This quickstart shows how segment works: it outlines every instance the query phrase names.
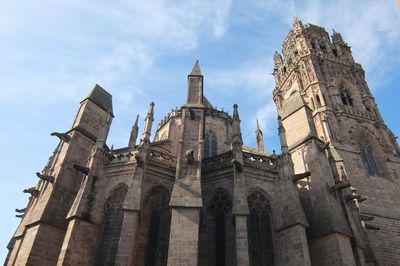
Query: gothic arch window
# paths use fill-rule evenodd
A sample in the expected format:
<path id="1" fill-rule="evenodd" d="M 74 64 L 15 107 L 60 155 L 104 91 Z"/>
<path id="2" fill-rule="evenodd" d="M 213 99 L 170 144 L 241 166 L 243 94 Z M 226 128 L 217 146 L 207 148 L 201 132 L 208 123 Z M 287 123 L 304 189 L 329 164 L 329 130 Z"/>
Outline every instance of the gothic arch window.
<path id="1" fill-rule="evenodd" d="M 232 209 L 232 202 L 231 198 L 228 193 L 221 189 L 218 189 L 215 194 L 213 198 L 208 207 L 208 211 L 213 217 L 212 223 L 213 223 L 212 227 L 214 228 L 212 238 L 214 238 L 214 261 L 215 265 L 220 266 L 227 265 L 227 256 L 230 254 L 227 252 L 228 244 L 226 240 L 227 238 L 227 223 L 231 222 L 231 219 L 227 219 L 231 213 Z"/>
<path id="2" fill-rule="evenodd" d="M 250 260 L 250 265 L 255 266 L 269 266 L 275 265 L 272 221 L 270 204 L 266 196 L 259 191 L 255 191 L 247 197 L 250 214 L 248 221 L 249 250 Z"/>
<path id="3" fill-rule="evenodd" d="M 217 138 L 214 133 L 215 132 L 209 131 L 208 131 L 205 136 L 204 145 L 204 156 L 205 158 L 213 156 L 217 154 Z"/>
<path id="4" fill-rule="evenodd" d="M 351 95 L 347 89 L 346 90 L 342 84 L 339 88 L 341 100 L 342 100 L 342 104 L 347 105 L 354 106 L 353 103 L 353 97 L 352 99 Z"/>
<path id="5" fill-rule="evenodd" d="M 319 95 L 316 95 L 317 108 L 321 107 L 321 101 Z"/>
<path id="6" fill-rule="evenodd" d="M 122 206 L 126 196 L 127 192 L 127 186 L 120 186 L 113 191 L 107 201 L 105 207 L 105 216 L 103 221 L 102 232 L 102 236 L 98 252 L 97 262 L 96 265 L 114 265 L 118 249 L 118 246 L 122 228 L 123 218 L 123 211 Z"/>
<path id="7" fill-rule="evenodd" d="M 369 176 L 379 176 L 381 175 L 376 161 L 373 154 L 373 150 L 371 146 L 369 145 L 365 145 L 367 146 L 362 147 L 361 152 L 361 156 L 363 164 L 368 173 Z"/>
<path id="8" fill-rule="evenodd" d="M 152 188 L 146 195 L 144 202 L 144 207 L 146 211 L 143 218 L 143 223 L 147 228 L 147 239 L 145 257 L 145 266 L 156 266 L 167 265 L 168 245 L 169 240 L 170 218 L 170 214 L 168 210 L 168 206 L 170 194 L 166 188 L 160 185 Z"/>

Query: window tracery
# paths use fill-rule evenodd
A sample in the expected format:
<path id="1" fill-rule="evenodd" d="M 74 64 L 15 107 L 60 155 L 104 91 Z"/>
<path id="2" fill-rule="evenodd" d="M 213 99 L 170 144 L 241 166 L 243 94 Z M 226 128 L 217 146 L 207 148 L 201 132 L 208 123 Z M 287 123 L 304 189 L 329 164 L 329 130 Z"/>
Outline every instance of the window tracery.
<path id="1" fill-rule="evenodd" d="M 271 210 L 269 202 L 267 198 L 260 191 L 255 191 L 249 195 L 247 199 L 250 213 L 248 224 L 249 243 L 250 265 L 259 266 L 269 266 L 275 265 L 274 258 L 274 250 L 272 226 L 271 215 Z"/>
<path id="2" fill-rule="evenodd" d="M 227 233 L 226 222 L 228 215 L 232 210 L 232 202 L 230 197 L 227 193 L 222 190 L 217 190 L 213 198 L 208 207 L 208 211 L 213 215 L 214 219 L 215 232 L 214 236 L 215 242 L 215 265 L 226 265 L 226 261 L 227 261 L 226 257 L 227 253 L 226 251 L 226 247 L 228 243 L 226 243 L 226 235 Z"/>
<path id="3" fill-rule="evenodd" d="M 205 158 L 217 155 L 217 144 L 218 144 L 216 135 L 211 131 L 210 131 L 206 133 L 204 143 L 204 156 Z"/>
<path id="4" fill-rule="evenodd" d="M 106 203 L 105 208 L 105 216 L 103 222 L 102 237 L 99 248 L 97 261 L 96 265 L 114 265 L 118 249 L 118 247 L 123 221 L 123 211 L 122 206 L 126 196 L 127 192 L 126 186 L 121 186 L 113 191 Z"/>
<path id="5" fill-rule="evenodd" d="M 169 237 L 169 230 L 170 226 L 169 223 L 170 219 L 168 209 L 168 205 L 170 193 L 164 186 L 154 186 L 147 194 L 145 200 L 146 209 L 148 207 L 149 212 L 145 219 L 148 227 L 147 236 L 147 243 L 145 263 L 146 266 L 167 265 L 167 257 Z"/>
<path id="6" fill-rule="evenodd" d="M 373 154 L 373 150 L 371 146 L 369 145 L 362 147 L 361 151 L 361 155 L 364 166 L 367 171 L 369 176 L 379 176 L 381 175 L 376 161 Z"/>

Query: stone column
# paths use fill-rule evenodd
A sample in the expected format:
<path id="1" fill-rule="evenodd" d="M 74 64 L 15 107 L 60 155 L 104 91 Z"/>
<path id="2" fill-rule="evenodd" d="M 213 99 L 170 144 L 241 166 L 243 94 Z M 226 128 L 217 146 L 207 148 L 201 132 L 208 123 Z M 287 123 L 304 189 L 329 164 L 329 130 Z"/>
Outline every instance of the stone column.
<path id="1" fill-rule="evenodd" d="M 98 225 L 84 220 L 77 217 L 70 220 L 68 228 L 65 236 L 64 241 L 58 260 L 57 265 L 91 265 L 95 264 L 95 256 L 97 243 L 98 241 L 99 229 Z"/>
<path id="2" fill-rule="evenodd" d="M 188 266 L 186 265 L 196 266 L 198 262 L 198 244 L 199 230 L 200 212 L 200 208 L 176 207 L 172 209 L 170 235 L 168 255 L 168 266 Z"/>
<path id="3" fill-rule="evenodd" d="M 307 238 L 306 237 L 305 226 L 302 224 L 297 224 L 278 230 L 275 233 L 276 257 L 277 265 L 309 266 L 311 263 L 309 254 Z M 318 265 L 323 265 L 321 264 L 315 264 Z"/>
<path id="4" fill-rule="evenodd" d="M 121 233 L 121 237 L 119 243 L 118 252 L 116 260 L 116 265 L 132 265 L 135 256 L 134 254 L 135 242 L 137 239 L 137 235 L 139 227 L 139 210 L 124 210 L 124 219 Z"/>
<path id="5" fill-rule="evenodd" d="M 248 216 L 249 215 L 234 215 L 235 219 L 235 224 L 236 256 L 236 265 L 239 266 L 245 266 L 250 265 L 249 260 L 248 236 L 247 224 Z"/>

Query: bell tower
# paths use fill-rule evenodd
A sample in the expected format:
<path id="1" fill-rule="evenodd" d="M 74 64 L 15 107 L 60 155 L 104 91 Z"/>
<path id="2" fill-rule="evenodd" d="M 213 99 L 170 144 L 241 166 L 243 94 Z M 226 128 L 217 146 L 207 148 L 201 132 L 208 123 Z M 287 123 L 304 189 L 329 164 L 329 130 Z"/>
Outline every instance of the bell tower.
<path id="1" fill-rule="evenodd" d="M 340 33 L 334 31 L 331 36 L 321 27 L 310 24 L 303 24 L 300 20 L 294 19 L 293 25 L 282 46 L 282 53 L 276 52 L 274 56 L 274 74 L 276 85 L 273 97 L 285 128 L 289 150 L 292 155 L 296 173 L 320 169 L 308 159 L 312 153 L 306 143 L 314 139 L 316 143 L 326 144 L 325 149 L 329 150 L 330 163 L 336 176 L 335 183 L 344 182 L 343 177 L 347 178 L 360 197 L 356 203 L 360 210 L 364 226 L 367 230 L 377 261 L 381 263 L 396 263 L 400 258 L 391 248 L 382 248 L 384 235 L 390 234 L 390 230 L 400 230 L 400 210 L 397 201 L 400 190 L 400 151 L 396 138 L 384 122 L 365 79 L 365 73 L 361 65 L 355 62 L 350 47 L 343 39 Z M 392 237 L 387 245 L 400 246 L 400 241 Z M 374 259 L 367 249 L 363 249 L 366 261 Z M 355 241 L 351 239 L 354 253 L 357 253 Z M 386 224 L 391 224 L 393 228 L 389 229 Z M 366 219 L 366 215 L 373 219 Z"/>

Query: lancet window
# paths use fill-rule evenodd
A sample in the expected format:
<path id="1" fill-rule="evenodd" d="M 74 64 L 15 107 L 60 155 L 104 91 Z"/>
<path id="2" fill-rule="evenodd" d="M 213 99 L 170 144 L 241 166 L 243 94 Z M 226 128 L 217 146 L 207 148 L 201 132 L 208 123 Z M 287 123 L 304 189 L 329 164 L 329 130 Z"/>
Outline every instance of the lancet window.
<path id="1" fill-rule="evenodd" d="M 228 253 L 226 251 L 228 247 L 226 239 L 227 239 L 227 223 L 231 223 L 231 219 L 227 219 L 232 209 L 232 202 L 230 197 L 227 193 L 222 190 L 217 190 L 208 208 L 209 213 L 213 216 L 213 226 L 216 230 L 213 230 L 214 236 L 214 252 L 215 256 L 214 259 L 215 265 L 219 266 L 223 266 L 227 265 L 227 257 Z"/>
<path id="2" fill-rule="evenodd" d="M 168 244 L 169 240 L 170 218 L 170 214 L 168 210 L 169 192 L 164 186 L 156 186 L 147 193 L 145 200 L 145 207 L 148 212 L 144 216 L 144 224 L 148 227 L 147 234 L 147 242 L 146 249 L 145 266 L 158 266 L 167 265 Z"/>
<path id="3" fill-rule="evenodd" d="M 271 209 L 270 204 L 265 195 L 258 191 L 255 191 L 249 195 L 247 199 L 250 212 L 248 223 L 249 245 L 250 265 L 255 266 L 270 266 L 275 265 L 273 237 L 271 215 Z"/>
<path id="4" fill-rule="evenodd" d="M 213 156 L 217 154 L 217 138 L 214 133 L 215 132 L 210 131 L 206 133 L 204 143 L 204 158 Z"/>
<path id="5" fill-rule="evenodd" d="M 353 99 L 348 91 L 349 90 L 346 90 L 342 85 L 339 90 L 340 90 L 340 95 L 342 102 L 342 104 L 347 105 L 353 106 Z"/>
<path id="6" fill-rule="evenodd" d="M 96 265 L 114 265 L 118 249 L 118 246 L 122 228 L 123 220 L 123 211 L 122 206 L 126 196 L 127 192 L 127 186 L 121 186 L 113 191 L 106 203 L 105 208 L 105 214 L 102 231 L 102 236 L 98 253 L 97 261 Z"/>
<path id="7" fill-rule="evenodd" d="M 369 176 L 379 176 L 381 175 L 375 159 L 373 154 L 373 150 L 371 146 L 369 145 L 362 147 L 361 152 L 361 156 L 364 166 L 367 171 Z"/>

